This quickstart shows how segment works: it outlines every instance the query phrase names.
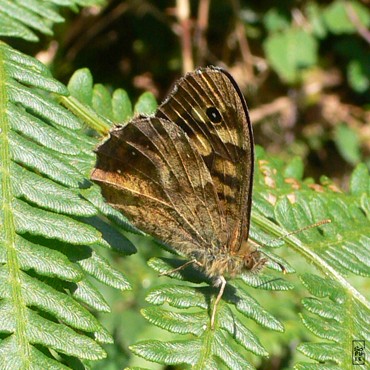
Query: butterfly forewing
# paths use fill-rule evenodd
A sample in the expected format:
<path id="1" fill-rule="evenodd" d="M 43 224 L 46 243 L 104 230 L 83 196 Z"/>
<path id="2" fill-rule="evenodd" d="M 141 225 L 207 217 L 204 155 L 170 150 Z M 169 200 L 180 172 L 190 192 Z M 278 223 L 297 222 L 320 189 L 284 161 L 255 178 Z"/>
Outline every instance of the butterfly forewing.
<path id="1" fill-rule="evenodd" d="M 156 118 L 135 119 L 123 127 L 118 127 L 111 131 L 110 136 L 97 150 L 98 160 L 91 179 L 99 183 L 105 198 L 112 206 L 122 211 L 134 225 L 186 254 L 190 254 L 195 250 L 204 250 L 208 248 L 220 248 L 219 244 L 227 238 L 226 227 L 212 178 L 202 158 L 183 130 L 167 120 Z"/>
<path id="2" fill-rule="evenodd" d="M 167 119 L 182 128 L 188 135 L 202 157 L 208 169 L 216 188 L 220 206 L 228 229 L 226 245 L 228 249 L 235 252 L 239 250 L 243 241 L 248 238 L 253 176 L 253 136 L 247 108 L 244 98 L 232 77 L 226 71 L 216 68 L 206 68 L 187 74 L 175 87 L 173 91 L 157 111 L 156 116 Z"/>

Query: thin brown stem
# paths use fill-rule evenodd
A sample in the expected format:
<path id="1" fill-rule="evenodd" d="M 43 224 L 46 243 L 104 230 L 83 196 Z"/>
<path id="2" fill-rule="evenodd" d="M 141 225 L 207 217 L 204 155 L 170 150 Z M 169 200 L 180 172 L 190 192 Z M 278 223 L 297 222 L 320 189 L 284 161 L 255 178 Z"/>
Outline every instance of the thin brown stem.
<path id="1" fill-rule="evenodd" d="M 208 47 L 206 35 L 207 29 L 208 29 L 209 15 L 210 0 L 200 0 L 198 10 L 197 22 L 196 26 L 195 35 L 195 42 L 197 53 L 197 65 L 203 65 L 207 55 L 208 51 Z"/>
<path id="2" fill-rule="evenodd" d="M 176 14 L 180 28 L 181 47 L 182 51 L 183 67 L 183 72 L 184 74 L 194 69 L 193 59 L 192 54 L 191 31 L 190 7 L 189 0 L 176 0 Z"/>
<path id="3" fill-rule="evenodd" d="M 244 22 L 240 18 L 240 4 L 239 0 L 232 0 L 231 2 L 233 7 L 235 20 L 235 32 L 236 36 L 239 46 L 242 59 L 242 65 L 245 69 L 246 74 L 251 81 L 254 80 L 253 61 L 253 57 L 250 50 L 248 41 L 246 35 Z"/>
<path id="4" fill-rule="evenodd" d="M 353 4 L 348 3 L 344 3 L 345 5 L 346 11 L 348 16 L 352 23 L 355 27 L 359 35 L 369 44 L 370 44 L 370 32 L 361 22 L 359 18 L 352 5 Z"/>

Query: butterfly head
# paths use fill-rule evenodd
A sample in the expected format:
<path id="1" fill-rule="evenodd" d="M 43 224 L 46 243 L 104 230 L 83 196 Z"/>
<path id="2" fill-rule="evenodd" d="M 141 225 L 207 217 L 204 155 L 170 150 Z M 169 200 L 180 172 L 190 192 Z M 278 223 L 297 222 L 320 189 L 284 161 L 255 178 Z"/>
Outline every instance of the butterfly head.
<path id="1" fill-rule="evenodd" d="M 246 271 L 254 273 L 258 273 L 263 267 L 266 263 L 267 259 L 262 257 L 260 252 L 257 250 L 253 250 L 243 255 L 243 270 Z"/>
<path id="2" fill-rule="evenodd" d="M 234 277 L 246 273 L 258 273 L 267 262 L 267 258 L 264 258 L 259 250 L 247 244 L 242 249 L 236 253 L 231 252 L 228 248 L 212 248 L 202 251 L 198 250 L 191 253 L 192 257 L 199 262 L 199 266 L 201 266 L 207 275 L 212 278 L 216 278 L 220 276 L 225 276 Z"/>

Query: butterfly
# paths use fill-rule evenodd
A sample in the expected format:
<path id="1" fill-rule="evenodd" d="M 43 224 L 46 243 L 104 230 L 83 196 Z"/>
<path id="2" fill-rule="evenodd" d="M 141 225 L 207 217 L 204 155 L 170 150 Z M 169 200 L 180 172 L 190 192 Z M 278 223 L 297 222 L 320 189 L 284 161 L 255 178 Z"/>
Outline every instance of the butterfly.
<path id="1" fill-rule="evenodd" d="M 103 196 L 110 205 L 124 214 L 135 226 L 167 244 L 189 259 L 183 266 L 193 264 L 205 272 L 219 289 L 211 314 L 211 327 L 214 327 L 217 306 L 223 294 L 226 284 L 225 277 L 233 277 L 248 271 L 258 271 L 266 262 L 259 251 L 247 242 L 249 233 L 254 163 L 254 145 L 252 128 L 245 99 L 233 77 L 226 70 L 216 67 L 198 68 L 187 74 L 176 83 L 173 90 L 159 107 L 153 116 L 140 116 L 123 125 L 114 127 L 107 138 L 97 149 L 97 162 L 90 178 L 101 186 Z"/>

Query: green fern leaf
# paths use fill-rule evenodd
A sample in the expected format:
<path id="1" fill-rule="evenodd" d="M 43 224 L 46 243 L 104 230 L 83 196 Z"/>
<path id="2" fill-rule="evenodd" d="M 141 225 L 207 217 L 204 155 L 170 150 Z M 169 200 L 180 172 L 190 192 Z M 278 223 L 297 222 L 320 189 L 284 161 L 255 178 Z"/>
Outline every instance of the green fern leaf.
<path id="1" fill-rule="evenodd" d="M 321 343 L 304 343 L 298 346 L 298 350 L 320 363 L 319 367 L 352 369 L 352 340 L 365 340 L 369 338 L 367 321 L 370 313 L 370 303 L 351 283 L 344 275 L 353 274 L 368 277 L 370 273 L 369 238 L 370 229 L 368 201 L 370 193 L 370 176 L 365 166 L 360 164 L 355 170 L 350 181 L 351 187 L 349 193 L 340 192 L 325 178 L 322 186 L 315 185 L 314 189 L 320 190 L 319 194 L 309 190 L 313 183 L 309 181 L 299 184 L 301 188 L 299 192 L 294 192 L 278 178 L 280 171 L 275 171 L 276 176 L 269 177 L 270 183 L 282 183 L 279 193 L 288 195 L 277 200 L 273 218 L 287 230 L 299 229 L 323 219 L 330 219 L 331 223 L 316 228 L 303 230 L 296 236 L 291 235 L 284 238 L 285 242 L 297 253 L 301 255 L 320 272 L 325 276 L 325 278 L 311 274 L 301 274 L 300 278 L 303 284 L 315 298 L 303 298 L 302 303 L 305 309 L 300 315 L 306 328 L 316 336 L 326 341 Z M 311 363 L 299 362 L 297 368 L 311 368 Z M 268 199 L 262 189 L 258 196 Z M 288 181 L 296 186 L 298 182 Z M 272 224 L 271 231 L 276 231 Z"/>
<path id="2" fill-rule="evenodd" d="M 156 287 L 147 295 L 146 300 L 157 307 L 150 307 L 142 311 L 145 318 L 154 325 L 174 333 L 185 335 L 191 335 L 197 339 L 192 340 L 174 341 L 164 343 L 156 340 L 141 342 L 130 347 L 132 351 L 148 360 L 168 364 L 174 364 L 185 363 L 199 369 L 217 367 L 222 363 L 228 368 L 253 369 L 252 364 L 239 354 L 234 346 L 238 346 L 259 356 L 267 356 L 268 352 L 261 344 L 258 339 L 237 317 L 237 313 L 231 309 L 231 306 L 264 327 L 274 330 L 283 331 L 283 327 L 280 322 L 259 305 L 256 300 L 246 292 L 241 282 L 234 281 L 226 286 L 223 299 L 227 304 L 221 303 L 217 313 L 217 330 L 212 330 L 209 326 L 209 313 L 212 308 L 212 303 L 210 298 L 217 289 L 202 286 L 196 288 L 173 284 Z M 284 290 L 293 288 L 290 283 L 279 281 L 273 281 L 267 276 L 243 279 L 247 284 L 268 290 Z M 197 283 L 207 280 L 201 273 L 189 268 L 171 274 L 171 278 L 190 281 Z M 160 272 L 166 271 L 182 264 L 175 260 L 161 259 L 155 258 L 149 261 L 151 267 Z M 158 306 L 165 303 L 178 309 L 192 308 L 192 313 L 172 312 Z M 177 346 L 181 346 L 181 355 L 175 357 L 173 352 Z M 193 355 L 184 358 L 184 353 Z M 228 348 L 230 342 L 234 344 Z"/>
<path id="3" fill-rule="evenodd" d="M 70 112 L 58 104 L 50 93 L 68 95 L 66 88 L 51 77 L 47 69 L 39 62 L 16 51 L 1 42 L 0 82 L 2 115 L 0 123 L 0 197 L 1 201 L 0 218 L 0 333 L 0 368 L 32 368 L 65 369 L 82 360 L 96 360 L 107 356 L 99 344 L 112 342 L 112 338 L 88 309 L 106 312 L 110 310 L 104 298 L 89 279 L 93 277 L 104 284 L 123 290 L 130 288 L 126 278 L 97 253 L 100 247 L 113 248 L 122 253 L 131 254 L 136 250 L 129 241 L 111 225 L 98 219 L 98 207 L 104 209 L 102 199 L 97 188 L 85 180 L 95 160 L 91 150 L 97 143 L 81 130 L 81 122 Z M 116 222 L 125 225 L 124 218 L 112 212 Z"/>
<path id="4" fill-rule="evenodd" d="M 65 19 L 57 12 L 63 10 L 57 8 L 67 7 L 74 8 L 78 5 L 83 6 L 101 5 L 104 1 L 100 0 L 69 0 L 65 1 L 57 0 L 50 0 L 46 2 L 39 0 L 15 1 L 6 1 L 2 0 L 0 3 L 0 35 L 10 37 L 16 37 L 24 39 L 28 41 L 37 41 L 39 39 L 33 31 L 33 29 L 46 35 L 52 35 L 52 25 L 55 23 L 60 23 Z"/>
<path id="5" fill-rule="evenodd" d="M 68 87 L 72 95 L 76 100 L 71 99 L 63 100 L 64 104 L 79 117 L 85 121 L 90 127 L 103 134 L 107 134 L 112 124 L 113 123 L 122 124 L 132 117 L 133 113 L 131 103 L 126 92 L 121 89 L 117 89 L 111 96 L 106 88 L 98 83 L 94 85 L 92 75 L 88 69 L 80 69 L 74 73 L 69 82 Z M 134 110 L 136 114 L 149 114 L 153 113 L 157 106 L 155 98 L 152 93 L 146 92 L 141 95 L 135 105 Z M 94 116 L 99 116 L 100 119 L 94 119 Z"/>
<path id="6" fill-rule="evenodd" d="M 122 89 L 118 89 L 113 92 L 112 99 L 112 100 L 113 122 L 126 122 L 131 118 L 133 114 L 132 109 L 131 102 L 126 91 Z"/>
<path id="7" fill-rule="evenodd" d="M 73 97 L 74 97 L 80 102 L 87 106 L 93 107 L 96 112 L 101 114 L 105 118 L 109 118 L 112 122 L 119 123 L 125 122 L 131 118 L 133 114 L 131 102 L 126 92 L 122 89 L 116 89 L 113 93 L 111 98 L 110 95 L 102 85 L 93 85 L 93 78 L 89 70 L 85 68 L 76 71 L 71 78 L 68 84 L 68 89 Z M 102 103 L 103 94 L 105 99 L 105 104 Z M 101 91 L 101 96 L 99 96 L 99 91 Z"/>
<path id="8" fill-rule="evenodd" d="M 368 322 L 368 318 L 370 314 L 370 305 L 364 298 L 360 299 L 359 293 L 347 283 L 346 289 L 338 282 L 333 279 L 324 279 L 318 276 L 310 274 L 305 274 L 300 277 L 304 284 L 312 295 L 318 298 L 305 298 L 302 302 L 308 313 L 304 312 L 301 315 L 304 325 L 317 336 L 330 342 L 314 343 L 303 343 L 297 348 L 307 356 L 321 362 L 327 362 L 338 365 L 342 369 L 349 369 L 353 367 L 352 356 L 352 340 L 365 340 L 369 338 Z M 365 352 L 365 359 L 368 354 L 368 349 Z"/>
<path id="9" fill-rule="evenodd" d="M 141 95 L 138 100 L 136 104 L 134 109 L 135 113 L 145 114 L 148 115 L 153 114 L 155 110 L 157 107 L 157 103 L 152 93 L 146 92 Z"/>

